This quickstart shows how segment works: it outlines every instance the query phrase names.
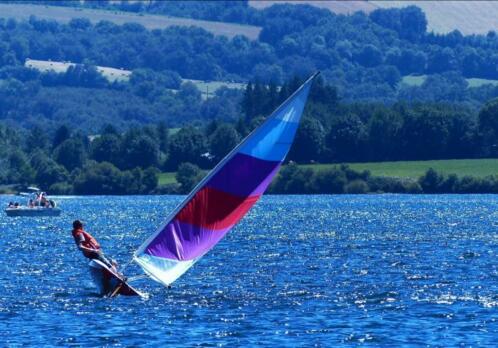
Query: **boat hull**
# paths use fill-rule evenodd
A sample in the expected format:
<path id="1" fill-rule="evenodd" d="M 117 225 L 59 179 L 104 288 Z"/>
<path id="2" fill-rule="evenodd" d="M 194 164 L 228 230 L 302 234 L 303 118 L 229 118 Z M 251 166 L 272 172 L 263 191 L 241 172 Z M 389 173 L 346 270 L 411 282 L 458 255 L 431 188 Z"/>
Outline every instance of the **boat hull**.
<path id="1" fill-rule="evenodd" d="M 29 208 L 24 207 L 20 208 L 9 208 L 5 209 L 6 215 L 12 217 L 28 217 L 49 216 L 59 216 L 61 213 L 61 209 L 57 208 L 37 208 L 39 207 Z"/>
<path id="2" fill-rule="evenodd" d="M 92 260 L 89 262 L 90 274 L 100 296 L 113 296 L 117 295 L 132 296 L 138 296 L 145 297 L 145 295 L 141 293 L 126 282 L 122 277 L 99 260 Z"/>

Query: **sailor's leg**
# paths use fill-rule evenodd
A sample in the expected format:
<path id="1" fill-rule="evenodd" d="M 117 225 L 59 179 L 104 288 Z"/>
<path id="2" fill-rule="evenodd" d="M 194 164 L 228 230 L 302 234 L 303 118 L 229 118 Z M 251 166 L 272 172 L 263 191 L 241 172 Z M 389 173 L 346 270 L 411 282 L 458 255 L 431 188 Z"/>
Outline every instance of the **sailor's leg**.
<path id="1" fill-rule="evenodd" d="M 113 263 L 102 253 L 104 252 L 99 251 L 96 258 L 102 262 L 107 266 L 112 269 L 114 268 Z"/>

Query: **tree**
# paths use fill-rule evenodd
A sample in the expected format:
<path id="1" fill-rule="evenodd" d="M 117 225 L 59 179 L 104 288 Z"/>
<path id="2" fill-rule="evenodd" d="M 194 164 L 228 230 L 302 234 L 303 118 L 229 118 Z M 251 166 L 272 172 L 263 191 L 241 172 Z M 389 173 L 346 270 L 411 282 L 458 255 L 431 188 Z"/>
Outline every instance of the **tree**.
<path id="1" fill-rule="evenodd" d="M 433 107 L 425 106 L 406 115 L 403 126 L 401 130 L 402 142 L 402 146 L 405 158 L 413 160 L 423 160 L 444 158 L 446 153 L 449 139 L 450 119 L 447 114 Z"/>
<path id="2" fill-rule="evenodd" d="M 390 29 L 394 30 L 399 33 L 400 37 L 409 41 L 416 42 L 420 40 L 426 32 L 427 22 L 425 15 L 420 8 L 413 6 L 409 6 L 401 9 L 396 8 L 382 9 L 377 9 L 370 14 L 370 19 L 376 23 Z"/>
<path id="3" fill-rule="evenodd" d="M 101 195 L 110 194 L 122 194 L 126 192 L 122 184 L 122 173 L 112 164 L 105 162 L 100 163 L 90 162 L 79 172 L 74 181 L 74 190 L 76 194 L 97 194 Z"/>
<path id="4" fill-rule="evenodd" d="M 10 171 L 8 175 L 8 181 L 11 183 L 17 183 L 26 185 L 32 183 L 34 179 L 34 172 L 27 159 L 23 152 L 16 150 L 9 156 L 9 161 Z"/>
<path id="5" fill-rule="evenodd" d="M 482 140 L 482 144 L 485 155 L 496 157 L 498 157 L 498 99 L 494 99 L 486 104 L 480 111 L 478 116 L 479 124 L 479 132 Z"/>
<path id="6" fill-rule="evenodd" d="M 150 193 L 157 188 L 158 184 L 158 176 L 159 172 L 157 168 L 151 167 L 150 167 L 145 170 L 144 169 L 142 180 L 143 192 L 141 193 L 146 193 L 146 194 Z"/>
<path id="7" fill-rule="evenodd" d="M 419 7 L 415 6 L 408 6 L 408 7 L 400 9 L 400 36 L 403 38 L 413 42 L 416 42 L 421 39 L 426 32 L 427 26 L 427 20 L 423 11 Z"/>
<path id="8" fill-rule="evenodd" d="M 207 163 L 206 156 L 202 156 L 207 153 L 206 140 L 204 134 L 197 129 L 192 127 L 185 127 L 172 136 L 170 141 L 169 148 L 168 168 L 173 170 L 177 169 L 179 164 L 183 162 L 189 162 L 198 165 L 202 165 Z"/>
<path id="9" fill-rule="evenodd" d="M 373 67 L 377 66 L 382 63 L 382 59 L 383 59 L 381 51 L 373 45 L 369 44 L 363 47 L 355 56 L 355 60 L 360 64 L 366 67 Z"/>
<path id="10" fill-rule="evenodd" d="M 176 175 L 176 179 L 180 184 L 181 190 L 183 193 L 187 193 L 191 191 L 196 184 L 201 180 L 203 176 L 202 172 L 198 166 L 194 164 L 186 162 L 179 165 L 178 170 Z"/>
<path id="11" fill-rule="evenodd" d="M 290 151 L 289 158 L 291 160 L 302 163 L 319 160 L 325 143 L 325 132 L 324 128 L 320 122 L 314 118 L 310 117 L 304 117 L 296 133 L 295 139 Z"/>
<path id="12" fill-rule="evenodd" d="M 104 134 L 92 140 L 91 147 L 91 154 L 92 158 L 98 162 L 109 162 L 115 165 L 119 165 L 121 158 L 121 142 L 118 136 L 114 134 Z"/>
<path id="13" fill-rule="evenodd" d="M 364 153 L 363 149 L 367 134 L 365 125 L 355 113 L 340 117 L 332 122 L 331 129 L 326 138 L 327 145 L 333 154 L 333 160 L 338 161 L 351 161 L 364 159 Z"/>
<path id="14" fill-rule="evenodd" d="M 312 192 L 324 194 L 338 194 L 344 192 L 344 188 L 348 181 L 346 177 L 345 172 L 337 168 L 322 170 L 318 171 L 314 174 L 313 179 L 311 184 Z"/>
<path id="15" fill-rule="evenodd" d="M 56 131 L 53 139 L 52 146 L 54 149 L 66 140 L 70 138 L 71 136 L 71 132 L 67 125 L 62 124 Z"/>
<path id="16" fill-rule="evenodd" d="M 444 180 L 443 176 L 439 174 L 432 168 L 431 168 L 426 171 L 426 173 L 419 179 L 419 183 L 422 188 L 424 193 L 438 193 L 440 189 L 440 187 Z"/>
<path id="17" fill-rule="evenodd" d="M 215 162 L 219 161 L 239 143 L 240 139 L 239 135 L 233 126 L 229 124 L 222 124 L 216 128 L 209 138 L 210 146 L 210 152 Z"/>
<path id="18" fill-rule="evenodd" d="M 149 136 L 135 132 L 128 132 L 125 136 L 121 145 L 122 151 L 122 167 L 128 169 L 137 167 L 146 168 L 152 166 L 157 166 L 159 161 L 159 148 L 157 143 Z"/>
<path id="19" fill-rule="evenodd" d="M 47 160 L 40 164 L 36 169 L 36 175 L 35 179 L 37 184 L 46 189 L 57 183 L 61 183 L 69 181 L 69 175 L 66 169 L 62 166 L 58 164 L 51 160 Z"/>
<path id="20" fill-rule="evenodd" d="M 74 169 L 82 167 L 85 161 L 87 156 L 86 152 L 85 147 L 81 139 L 77 138 L 70 138 L 61 143 L 54 151 L 54 155 L 57 162 L 65 167 L 67 170 L 71 171 Z"/>
<path id="21" fill-rule="evenodd" d="M 368 141 L 370 154 L 370 159 L 377 161 L 395 160 L 403 157 L 403 155 L 400 148 L 392 145 L 400 142 L 400 131 L 403 121 L 398 113 L 387 110 L 377 110 L 369 121 L 368 127 L 369 139 Z"/>
<path id="22" fill-rule="evenodd" d="M 41 127 L 37 126 L 36 126 L 31 129 L 31 130 L 26 140 L 26 145 L 28 153 L 29 152 L 31 152 L 37 149 L 46 150 L 48 145 L 48 139 L 46 135 L 46 133 Z"/>
<path id="23" fill-rule="evenodd" d="M 290 194 L 303 194 L 309 192 L 309 186 L 312 181 L 313 171 L 310 169 L 303 169 L 293 163 L 291 163 L 283 168 L 280 172 L 275 183 L 271 188 L 271 192 Z"/>
<path id="24" fill-rule="evenodd" d="M 167 154 L 168 150 L 169 140 L 169 130 L 165 123 L 160 121 L 156 128 L 157 136 L 157 138 L 159 142 L 159 150 L 165 154 Z"/>

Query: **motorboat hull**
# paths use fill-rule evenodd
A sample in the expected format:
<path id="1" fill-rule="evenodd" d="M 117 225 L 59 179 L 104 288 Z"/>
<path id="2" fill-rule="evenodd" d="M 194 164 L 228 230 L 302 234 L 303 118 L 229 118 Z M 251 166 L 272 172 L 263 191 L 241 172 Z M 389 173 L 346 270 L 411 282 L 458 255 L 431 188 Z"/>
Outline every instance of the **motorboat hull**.
<path id="1" fill-rule="evenodd" d="M 7 216 L 14 217 L 28 217 L 51 216 L 59 216 L 61 213 L 61 209 L 57 208 L 53 208 L 35 207 L 31 208 L 25 207 L 19 207 L 17 208 L 6 208 L 5 211 Z"/>

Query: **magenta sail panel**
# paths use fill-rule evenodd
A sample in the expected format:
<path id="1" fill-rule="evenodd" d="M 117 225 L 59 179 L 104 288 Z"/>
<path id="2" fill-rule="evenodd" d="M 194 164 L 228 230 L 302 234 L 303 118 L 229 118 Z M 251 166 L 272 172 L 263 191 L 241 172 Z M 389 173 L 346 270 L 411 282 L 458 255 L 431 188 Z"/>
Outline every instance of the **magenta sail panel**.
<path id="1" fill-rule="evenodd" d="M 290 149 L 302 115 L 315 74 L 306 82 L 288 99 L 259 127 L 254 131 L 223 159 L 179 206 L 161 229 L 144 243 L 135 254 L 135 259 L 152 278 L 168 285 L 180 276 L 219 241 L 246 214 L 268 187 Z"/>

